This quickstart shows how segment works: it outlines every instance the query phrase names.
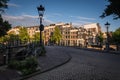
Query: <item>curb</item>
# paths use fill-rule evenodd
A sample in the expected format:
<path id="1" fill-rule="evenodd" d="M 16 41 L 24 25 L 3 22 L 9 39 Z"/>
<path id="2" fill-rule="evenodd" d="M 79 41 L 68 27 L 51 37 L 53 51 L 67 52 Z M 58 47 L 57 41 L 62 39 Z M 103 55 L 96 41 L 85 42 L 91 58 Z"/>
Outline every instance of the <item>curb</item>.
<path id="1" fill-rule="evenodd" d="M 12 80 L 23 80 L 29 78 L 38 74 L 41 74 L 47 72 L 56 68 L 65 64 L 71 60 L 72 58 L 69 54 L 65 54 L 68 55 L 68 59 L 62 63 L 52 67 L 52 68 L 47 69 L 43 71 L 38 70 L 38 71 L 32 74 L 25 76 L 15 79 Z"/>
<path id="2" fill-rule="evenodd" d="M 120 55 L 120 52 L 118 51 L 108 51 L 102 50 L 104 51 L 94 49 L 84 48 L 75 47 L 75 48 L 85 50 L 91 51 L 104 53 L 109 53 L 107 54 L 111 53 L 110 54 Z"/>

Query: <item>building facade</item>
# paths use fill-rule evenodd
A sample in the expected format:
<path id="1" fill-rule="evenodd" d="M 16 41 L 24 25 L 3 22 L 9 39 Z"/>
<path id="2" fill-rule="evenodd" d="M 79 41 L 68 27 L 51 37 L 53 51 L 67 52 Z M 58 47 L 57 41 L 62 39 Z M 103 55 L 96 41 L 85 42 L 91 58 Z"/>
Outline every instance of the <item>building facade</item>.
<path id="1" fill-rule="evenodd" d="M 61 23 L 57 24 L 52 24 L 46 27 L 45 28 L 43 32 L 44 36 L 44 42 L 45 44 L 49 44 L 50 42 L 50 38 L 53 32 L 54 32 L 54 28 L 57 27 L 60 29 L 62 35 L 62 39 L 60 41 L 59 45 L 68 46 L 85 46 L 87 43 L 92 44 L 94 43 L 95 45 L 97 42 L 96 35 L 97 35 L 101 32 L 101 28 L 99 24 L 98 23 L 88 24 L 81 27 L 75 27 L 70 23 L 65 23 L 67 24 Z"/>
<path id="2" fill-rule="evenodd" d="M 86 39 L 89 44 L 97 44 L 98 43 L 97 34 L 98 36 L 101 32 L 101 28 L 99 24 L 100 23 L 93 23 L 89 24 L 83 25 L 84 29 L 88 30 L 87 31 L 87 33 L 88 35 Z"/>
<path id="3" fill-rule="evenodd" d="M 43 41 L 45 45 L 49 45 L 51 43 L 50 39 L 52 34 L 54 33 L 55 27 L 58 27 L 60 30 L 62 37 L 60 41 L 59 45 L 64 46 L 87 46 L 85 45 L 90 44 L 97 43 L 96 35 L 97 35 L 101 32 L 101 28 L 99 24 L 97 23 L 87 24 L 80 27 L 76 27 L 71 24 L 73 23 L 60 23 L 56 24 L 50 24 L 49 26 L 45 26 L 44 28 L 44 32 L 43 30 L 42 33 L 44 37 L 43 36 L 44 40 Z M 28 31 L 28 34 L 30 35 L 30 39 L 31 37 L 32 39 L 36 32 L 39 32 L 39 26 L 34 26 L 30 27 L 27 27 Z M 19 32 L 18 27 L 17 29 L 16 27 L 11 30 L 12 32 L 12 30 L 17 31 L 17 35 Z"/>

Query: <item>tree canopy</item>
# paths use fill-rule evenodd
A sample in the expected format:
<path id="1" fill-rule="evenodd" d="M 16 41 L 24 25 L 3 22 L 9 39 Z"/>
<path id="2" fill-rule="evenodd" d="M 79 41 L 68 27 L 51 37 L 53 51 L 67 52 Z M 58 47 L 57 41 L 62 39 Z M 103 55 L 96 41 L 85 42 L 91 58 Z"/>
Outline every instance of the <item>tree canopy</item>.
<path id="1" fill-rule="evenodd" d="M 51 41 L 57 43 L 58 44 L 62 37 L 60 30 L 58 27 L 55 27 L 55 29 L 52 35 L 51 36 Z"/>
<path id="2" fill-rule="evenodd" d="M 0 0 L 0 37 L 1 37 L 7 34 L 7 32 L 11 27 L 11 23 L 10 25 L 8 21 L 4 21 L 1 15 L 2 12 L 4 12 L 4 9 L 7 8 L 7 2 L 10 0 Z"/>
<path id="3" fill-rule="evenodd" d="M 113 32 L 112 37 L 113 35 L 113 40 L 116 44 L 120 44 L 120 26 L 118 29 L 117 28 L 115 32 Z"/>
<path id="4" fill-rule="evenodd" d="M 107 16 L 113 15 L 113 19 L 119 19 L 120 17 L 120 1 L 118 0 L 106 0 L 109 2 L 109 6 L 108 4 L 106 8 L 100 17 L 103 18 Z"/>
<path id="5" fill-rule="evenodd" d="M 101 31 L 100 33 L 97 37 L 99 42 L 100 42 L 100 46 L 103 42 L 103 33 Z"/>
<path id="6" fill-rule="evenodd" d="M 34 34 L 34 40 L 36 41 L 40 41 L 40 32 L 38 32 Z"/>
<path id="7" fill-rule="evenodd" d="M 28 41 L 29 39 L 29 35 L 27 29 L 28 28 L 22 27 L 21 27 L 19 31 L 19 37 L 21 41 Z"/>
<path id="8" fill-rule="evenodd" d="M 0 14 L 0 37 L 1 37 L 7 34 L 7 32 L 11 27 L 11 23 L 10 25 L 8 21 L 4 21 L 1 16 Z"/>
<path id="9" fill-rule="evenodd" d="M 0 0 L 0 13 L 5 11 L 3 10 L 8 7 L 7 4 L 7 2 L 10 0 Z"/>

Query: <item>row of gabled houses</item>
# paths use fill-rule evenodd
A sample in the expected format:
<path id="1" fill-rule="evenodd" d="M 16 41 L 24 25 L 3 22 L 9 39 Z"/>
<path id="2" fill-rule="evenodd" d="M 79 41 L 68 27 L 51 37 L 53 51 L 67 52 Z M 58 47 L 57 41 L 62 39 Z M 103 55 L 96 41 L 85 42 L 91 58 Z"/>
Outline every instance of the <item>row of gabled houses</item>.
<path id="1" fill-rule="evenodd" d="M 49 45 L 51 43 L 50 40 L 52 33 L 54 33 L 55 27 L 58 27 L 60 29 L 62 36 L 61 41 L 60 39 L 59 45 L 68 46 L 85 46 L 89 44 L 96 44 L 98 43 L 97 36 L 98 35 L 99 35 L 101 31 L 101 27 L 100 27 L 99 23 L 93 23 L 84 25 L 80 27 L 76 27 L 71 24 L 73 23 L 59 23 L 57 24 L 51 24 L 47 26 L 44 27 L 44 31 L 42 31 L 43 35 L 44 35 L 44 39 L 43 41 L 45 45 Z M 28 33 L 30 35 L 31 39 L 35 33 L 39 32 L 39 26 L 29 26 L 31 27 L 27 27 Z M 14 27 L 8 32 L 13 31 L 15 31 L 15 34 L 19 34 L 19 27 Z"/>

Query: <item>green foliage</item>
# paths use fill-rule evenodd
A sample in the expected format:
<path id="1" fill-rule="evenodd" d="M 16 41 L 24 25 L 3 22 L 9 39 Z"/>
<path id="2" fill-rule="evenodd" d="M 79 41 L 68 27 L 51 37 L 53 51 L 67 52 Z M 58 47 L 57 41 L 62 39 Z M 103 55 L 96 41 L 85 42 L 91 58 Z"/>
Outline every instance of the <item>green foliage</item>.
<path id="1" fill-rule="evenodd" d="M 104 11 L 102 15 L 99 17 L 103 18 L 107 16 L 113 15 L 113 19 L 119 19 L 120 17 L 120 1 L 118 0 L 106 0 L 109 2 L 109 6 L 108 4 L 107 7 Z"/>
<path id="2" fill-rule="evenodd" d="M 0 0 L 0 37 L 1 37 L 7 34 L 7 32 L 11 27 L 11 23 L 10 25 L 8 21 L 4 21 L 1 15 L 2 12 L 4 12 L 4 9 L 7 8 L 7 2 L 10 0 Z"/>
<path id="3" fill-rule="evenodd" d="M 9 41 L 16 41 L 18 38 L 18 36 L 16 35 L 10 34 L 9 37 Z"/>
<path id="4" fill-rule="evenodd" d="M 7 8 L 7 2 L 10 0 L 0 0 L 0 12 L 4 12 L 4 10 L 2 9 Z"/>
<path id="5" fill-rule="evenodd" d="M 19 30 L 19 37 L 21 41 L 28 41 L 29 39 L 29 35 L 27 31 L 27 28 L 23 27 L 22 26 Z"/>
<path id="6" fill-rule="evenodd" d="M 31 57 L 26 59 L 24 59 L 26 60 L 21 63 L 21 68 L 20 69 L 23 74 L 26 75 L 36 71 L 36 69 L 38 65 L 37 60 L 36 61 L 35 57 Z"/>
<path id="7" fill-rule="evenodd" d="M 3 19 L 1 15 L 2 12 L 4 12 L 4 9 L 7 8 L 7 2 L 10 0 L 0 0 L 0 37 L 1 37 L 7 34 L 7 32 L 11 27 L 11 26 L 8 21 L 3 21 Z"/>
<path id="8" fill-rule="evenodd" d="M 36 41 L 40 41 L 40 33 L 38 31 L 36 34 L 35 32 L 34 39 Z"/>
<path id="9" fill-rule="evenodd" d="M 50 38 L 52 42 L 54 42 L 58 44 L 62 37 L 62 35 L 59 28 L 57 27 L 55 27 L 55 29 L 52 35 L 51 34 L 51 38 Z"/>
<path id="10" fill-rule="evenodd" d="M 7 32 L 11 27 L 11 23 L 10 25 L 8 21 L 3 21 L 2 17 L 1 16 L 0 14 L 0 37 L 1 37 L 7 34 Z"/>
<path id="11" fill-rule="evenodd" d="M 9 41 L 10 37 L 7 35 L 0 37 L 0 42 L 3 42 L 1 43 Z"/>
<path id="12" fill-rule="evenodd" d="M 8 65 L 9 68 L 14 69 L 19 69 L 20 65 L 20 62 L 15 60 L 11 60 L 9 64 Z"/>
<path id="13" fill-rule="evenodd" d="M 115 33 L 114 31 L 112 35 L 114 43 L 119 44 L 120 44 L 120 28 L 119 28 L 117 29 L 116 29 Z"/>
<path id="14" fill-rule="evenodd" d="M 14 69 L 21 71 L 23 75 L 27 75 L 32 73 L 35 72 L 37 67 L 38 67 L 38 63 L 35 57 L 29 57 L 24 60 L 22 61 L 13 60 L 11 61 L 10 62 L 8 65 L 9 68 Z"/>
<path id="15" fill-rule="evenodd" d="M 17 35 L 11 34 L 10 34 L 0 37 L 0 42 L 2 43 L 11 41 L 11 42 L 15 41 L 19 39 Z"/>
<path id="16" fill-rule="evenodd" d="M 98 41 L 101 43 L 103 43 L 103 33 L 101 33 L 96 37 L 98 37 Z"/>
<path id="17" fill-rule="evenodd" d="M 45 56 L 46 55 L 46 51 L 44 46 L 42 46 L 44 45 L 40 46 L 41 51 L 40 56 Z"/>
<path id="18" fill-rule="evenodd" d="M 36 42 L 40 41 L 40 32 L 36 32 L 38 33 L 34 33 L 36 34 L 32 37 L 34 37 L 34 41 L 38 41 Z M 44 40 L 44 37 L 42 33 L 42 40 Z"/>

